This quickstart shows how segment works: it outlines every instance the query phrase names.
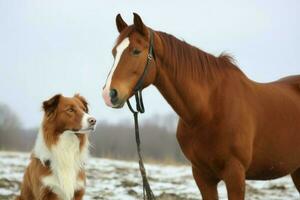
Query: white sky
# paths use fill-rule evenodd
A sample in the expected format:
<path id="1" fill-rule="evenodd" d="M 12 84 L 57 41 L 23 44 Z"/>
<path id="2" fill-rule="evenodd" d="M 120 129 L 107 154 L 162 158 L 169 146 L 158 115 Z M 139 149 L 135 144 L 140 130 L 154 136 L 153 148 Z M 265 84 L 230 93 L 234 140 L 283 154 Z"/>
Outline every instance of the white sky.
<path id="1" fill-rule="evenodd" d="M 78 92 L 87 98 L 91 106 L 91 113 L 99 119 L 114 122 L 132 117 L 126 107 L 121 110 L 114 110 L 105 106 L 101 96 L 101 90 L 113 62 L 111 51 L 118 33 L 115 24 L 115 15 L 120 12 L 128 24 L 132 24 L 132 12 L 138 12 L 145 23 L 154 29 L 170 33 L 204 50 L 217 55 L 224 51 L 233 54 L 239 66 L 251 79 L 262 82 L 271 81 L 287 75 L 300 74 L 300 39 L 300 30 L 299 26 L 300 12 L 300 0 L 294 0 L 203 0 L 187 0 L 183 1 L 167 0 L 153 0 L 149 1 L 133 0 L 114 1 L 94 0 L 81 1 L 67 0 L 51 0 L 46 1 L 32 0 L 0 0 L 0 102 L 7 104 L 19 115 L 24 127 L 37 127 L 41 120 L 42 113 L 40 108 L 42 101 L 57 93 L 61 93 L 69 96 Z M 146 109 L 145 118 L 158 114 L 164 114 L 172 112 L 170 108 L 155 88 L 151 87 L 144 91 L 144 98 Z"/>

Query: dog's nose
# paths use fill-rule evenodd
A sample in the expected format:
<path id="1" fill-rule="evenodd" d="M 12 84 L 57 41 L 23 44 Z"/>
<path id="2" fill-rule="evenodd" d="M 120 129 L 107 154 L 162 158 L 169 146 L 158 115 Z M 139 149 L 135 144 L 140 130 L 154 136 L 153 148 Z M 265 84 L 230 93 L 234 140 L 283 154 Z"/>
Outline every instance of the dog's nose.
<path id="1" fill-rule="evenodd" d="M 96 123 L 96 119 L 92 117 L 88 118 L 88 121 L 90 125 L 95 125 Z"/>
<path id="2" fill-rule="evenodd" d="M 116 89 L 111 89 L 109 95 L 111 99 L 112 104 L 116 104 L 118 100 L 118 93 Z"/>

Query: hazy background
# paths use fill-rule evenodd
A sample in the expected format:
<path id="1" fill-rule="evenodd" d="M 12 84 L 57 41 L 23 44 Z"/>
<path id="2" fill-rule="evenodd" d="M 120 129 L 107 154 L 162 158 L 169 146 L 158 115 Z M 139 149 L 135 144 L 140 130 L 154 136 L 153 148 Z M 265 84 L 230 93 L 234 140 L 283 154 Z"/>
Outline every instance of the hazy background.
<path id="1" fill-rule="evenodd" d="M 115 152 L 123 152 L 116 148 L 125 143 L 124 148 L 134 148 L 133 143 L 123 141 L 124 138 L 131 137 L 132 131 L 131 127 L 132 117 L 126 106 L 121 110 L 114 110 L 105 106 L 101 96 L 101 90 L 113 62 L 111 50 L 118 35 L 115 24 L 115 16 L 120 12 L 128 24 L 132 24 L 132 12 L 138 12 L 145 23 L 153 29 L 168 32 L 208 52 L 218 55 L 225 50 L 234 56 L 239 66 L 251 79 L 261 82 L 271 81 L 287 75 L 300 74 L 300 42 L 299 38 L 300 0 L 254 0 L 248 1 L 244 0 L 187 0 L 183 1 L 167 0 L 153 0 L 149 1 L 133 0 L 112 1 L 96 0 L 81 1 L 67 0 L 63 1 L 59 0 L 44 1 L 32 0 L 0 0 L 0 113 L 0 126 L 2 130 L 1 149 L 11 143 L 3 141 L 16 131 L 16 135 L 9 140 L 14 145 L 19 139 L 23 149 L 30 149 L 42 116 L 41 107 L 41 102 L 57 93 L 69 95 L 79 92 L 89 100 L 91 113 L 100 121 L 97 136 L 93 136 L 97 141 L 97 148 L 104 154 L 110 154 L 101 148 L 110 141 Z M 168 141 L 177 145 L 174 133 L 176 121 L 176 117 L 171 109 L 155 88 L 151 87 L 144 91 L 144 98 L 146 111 L 141 120 L 144 124 L 143 134 L 153 138 L 159 139 L 167 135 L 163 141 Z M 150 147 L 154 140 L 148 138 Z M 11 121 L 11 126 L 6 122 L 7 118 Z M 24 143 L 26 136 L 30 142 Z M 11 129 L 5 129 L 6 125 Z M 158 145 L 163 146 L 164 142 Z"/>

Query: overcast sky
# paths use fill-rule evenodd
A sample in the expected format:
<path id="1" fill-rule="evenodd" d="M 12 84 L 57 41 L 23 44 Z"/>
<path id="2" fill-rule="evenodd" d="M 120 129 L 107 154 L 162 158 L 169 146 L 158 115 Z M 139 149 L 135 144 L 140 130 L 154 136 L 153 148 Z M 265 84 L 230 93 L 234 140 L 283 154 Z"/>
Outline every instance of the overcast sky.
<path id="1" fill-rule="evenodd" d="M 0 0 L 0 102 L 7 104 L 19 115 L 22 123 L 26 127 L 35 127 L 40 123 L 42 114 L 41 109 L 41 102 L 57 93 L 61 93 L 69 96 L 78 92 L 87 98 L 91 106 L 91 113 L 101 120 L 112 122 L 132 118 L 126 106 L 121 110 L 114 110 L 105 106 L 101 96 L 101 90 L 113 62 L 111 51 L 118 33 L 115 24 L 115 15 L 121 13 L 127 24 L 132 24 L 132 12 L 138 12 L 145 23 L 152 28 L 170 33 L 208 52 L 218 55 L 224 51 L 234 55 L 240 68 L 253 80 L 261 82 L 267 82 L 292 74 L 300 74 L 300 39 L 300 28 L 299 24 L 300 14 L 300 0 L 226 0 L 196 0 L 192 1 L 158 0 L 145 1 L 139 0 L 106 1 L 102 0 L 85 1 L 63 0 L 42 1 L 34 0 Z M 153 86 L 144 91 L 144 98 L 146 109 L 145 118 L 158 114 L 165 114 L 173 111 Z"/>

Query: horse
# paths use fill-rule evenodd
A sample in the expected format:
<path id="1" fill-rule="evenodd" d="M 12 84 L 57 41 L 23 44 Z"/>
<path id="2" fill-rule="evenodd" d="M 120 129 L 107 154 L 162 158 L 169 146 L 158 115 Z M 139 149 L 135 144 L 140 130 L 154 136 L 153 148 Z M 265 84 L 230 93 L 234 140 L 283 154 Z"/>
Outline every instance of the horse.
<path id="1" fill-rule="evenodd" d="M 141 89 L 154 85 L 177 114 L 179 118 L 176 136 L 182 151 L 191 164 L 193 176 L 202 196 L 203 200 L 218 200 L 217 184 L 224 180 L 229 200 L 243 200 L 245 196 L 245 180 L 271 180 L 290 174 L 296 188 L 300 193 L 300 75 L 286 77 L 276 81 L 267 83 L 258 83 L 249 79 L 238 67 L 232 57 L 226 54 L 215 56 L 185 42 L 167 33 L 153 30 L 144 24 L 140 16 L 134 12 L 134 25 L 127 25 L 119 13 L 116 17 L 116 25 L 120 34 L 112 51 L 115 60 L 102 92 L 105 103 L 109 106 L 115 108 L 122 108 L 124 104 L 135 92 L 134 88 L 142 75 L 144 76 Z M 153 55 L 149 55 L 149 49 L 153 48 Z"/>

